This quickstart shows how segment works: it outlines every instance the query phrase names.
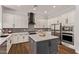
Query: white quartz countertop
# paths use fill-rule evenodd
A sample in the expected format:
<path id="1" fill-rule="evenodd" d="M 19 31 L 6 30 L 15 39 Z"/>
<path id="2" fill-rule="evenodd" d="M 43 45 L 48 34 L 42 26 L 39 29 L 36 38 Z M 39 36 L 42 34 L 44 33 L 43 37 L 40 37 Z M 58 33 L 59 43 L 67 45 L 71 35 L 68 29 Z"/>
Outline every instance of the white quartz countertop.
<path id="1" fill-rule="evenodd" d="M 4 43 L 12 34 L 8 34 L 8 36 L 6 37 L 0 37 L 0 45 Z"/>
<path id="2" fill-rule="evenodd" d="M 0 37 L 0 46 L 2 44 L 7 40 L 8 40 L 9 37 L 11 37 L 11 35 L 16 34 L 14 35 L 19 34 L 24 34 L 28 35 L 28 32 L 18 32 L 20 33 L 15 33 L 9 34 L 7 33 L 2 35 L 9 35 L 6 37 Z"/>
<path id="3" fill-rule="evenodd" d="M 29 35 L 30 39 L 31 38 L 36 42 L 47 40 L 55 39 L 58 38 L 56 39 L 60 38 L 58 36 L 54 36 L 50 34 L 46 34 L 46 36 L 40 36 L 37 34 L 33 34 L 35 35 Z"/>

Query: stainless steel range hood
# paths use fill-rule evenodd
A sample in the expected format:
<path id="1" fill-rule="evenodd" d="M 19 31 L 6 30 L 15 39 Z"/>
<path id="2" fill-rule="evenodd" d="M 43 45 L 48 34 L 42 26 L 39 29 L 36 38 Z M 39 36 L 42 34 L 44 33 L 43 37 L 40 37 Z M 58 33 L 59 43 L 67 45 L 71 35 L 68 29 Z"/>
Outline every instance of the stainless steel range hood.
<path id="1" fill-rule="evenodd" d="M 28 13 L 28 22 L 29 20 L 28 25 L 28 31 L 30 32 L 34 32 L 35 30 L 34 26 L 35 24 L 35 19 L 34 14 L 35 13 L 32 12 Z"/>
<path id="2" fill-rule="evenodd" d="M 34 25 L 35 23 L 35 19 L 34 14 L 35 13 L 32 12 L 28 13 L 28 17 L 29 23 L 27 24 L 31 25 L 30 24 Z"/>

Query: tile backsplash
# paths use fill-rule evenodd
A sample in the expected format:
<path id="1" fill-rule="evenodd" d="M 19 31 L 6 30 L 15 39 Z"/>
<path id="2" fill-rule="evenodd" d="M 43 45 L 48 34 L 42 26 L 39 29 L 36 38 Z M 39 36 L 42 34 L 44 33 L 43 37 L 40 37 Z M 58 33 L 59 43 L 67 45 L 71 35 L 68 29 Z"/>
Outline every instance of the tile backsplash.
<path id="1" fill-rule="evenodd" d="M 30 30 L 27 28 L 3 28 L 2 32 L 3 30 L 3 33 L 8 33 L 10 30 L 12 33 L 19 32 L 26 32 Z M 49 28 L 34 28 L 34 31 L 40 30 L 41 29 L 47 31 L 51 29 Z"/>

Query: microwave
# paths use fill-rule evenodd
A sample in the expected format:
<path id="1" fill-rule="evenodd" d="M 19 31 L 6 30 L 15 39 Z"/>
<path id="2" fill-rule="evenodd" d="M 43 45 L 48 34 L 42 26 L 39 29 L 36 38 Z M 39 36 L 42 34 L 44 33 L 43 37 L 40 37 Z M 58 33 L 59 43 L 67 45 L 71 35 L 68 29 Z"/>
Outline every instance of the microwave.
<path id="1" fill-rule="evenodd" d="M 63 31 L 72 31 L 73 30 L 73 26 L 63 26 Z"/>

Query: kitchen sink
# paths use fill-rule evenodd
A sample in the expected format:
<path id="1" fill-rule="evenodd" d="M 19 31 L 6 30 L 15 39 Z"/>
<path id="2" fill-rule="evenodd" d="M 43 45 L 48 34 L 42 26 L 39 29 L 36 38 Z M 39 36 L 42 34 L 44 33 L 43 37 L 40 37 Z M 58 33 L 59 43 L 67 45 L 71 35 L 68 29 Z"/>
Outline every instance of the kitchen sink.
<path id="1" fill-rule="evenodd" d="M 7 37 L 9 35 L 1 35 L 0 37 Z"/>

